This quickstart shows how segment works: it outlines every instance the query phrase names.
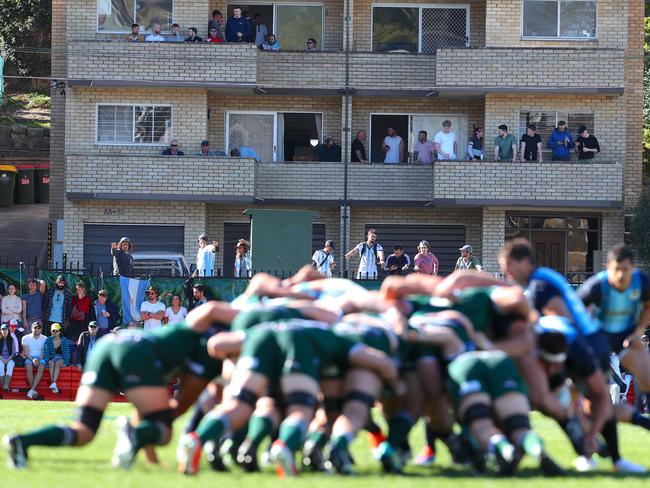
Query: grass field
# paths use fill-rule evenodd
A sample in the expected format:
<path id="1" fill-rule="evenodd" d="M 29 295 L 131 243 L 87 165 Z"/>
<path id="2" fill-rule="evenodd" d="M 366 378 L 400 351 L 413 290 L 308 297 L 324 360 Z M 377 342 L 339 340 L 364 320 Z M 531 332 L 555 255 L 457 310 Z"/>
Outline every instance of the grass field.
<path id="1" fill-rule="evenodd" d="M 3 485 L 11 486 L 13 481 L 20 482 L 20 486 L 59 486 L 88 487 L 119 488 L 148 486 L 152 488 L 194 486 L 217 482 L 221 486 L 254 486 L 259 488 L 291 485 L 309 487 L 371 486 L 394 487 L 441 487 L 488 487 L 525 486 L 550 488 L 623 486 L 627 488 L 650 487 L 650 476 L 616 476 L 611 473 L 611 463 L 607 460 L 599 460 L 599 471 L 585 475 L 570 471 L 567 478 L 549 480 L 541 477 L 528 459 L 522 462 L 518 479 L 500 479 L 477 475 L 467 468 L 449 467 L 449 458 L 445 448 L 441 447 L 436 464 L 430 468 L 407 467 L 405 476 L 384 475 L 370 454 L 365 435 L 361 435 L 353 446 L 359 477 L 345 478 L 324 474 L 306 474 L 295 480 L 278 480 L 272 472 L 250 475 L 239 471 L 236 467 L 226 474 L 210 472 L 205 465 L 198 477 L 188 478 L 176 472 L 175 451 L 177 437 L 167 446 L 158 450 L 163 465 L 159 467 L 148 466 L 140 457 L 129 472 L 113 470 L 109 464 L 115 437 L 111 422 L 116 416 L 127 413 L 130 408 L 125 404 L 112 404 L 108 410 L 98 436 L 92 444 L 81 449 L 63 448 L 34 448 L 30 450 L 30 466 L 28 470 L 7 472 L 0 468 Z M 75 409 L 73 403 L 51 402 L 6 401 L 0 401 L 0 435 L 15 431 L 24 431 L 48 423 L 67 423 L 74 417 Z M 625 425 L 621 429 L 621 450 L 624 457 L 650 467 L 650 433 L 639 428 Z M 533 417 L 534 426 L 544 439 L 552 455 L 563 466 L 568 467 L 574 456 L 567 441 L 553 422 L 537 415 Z M 419 424 L 412 433 L 412 447 L 416 450 L 422 445 L 422 429 Z M 183 424 L 177 423 L 177 432 Z"/>

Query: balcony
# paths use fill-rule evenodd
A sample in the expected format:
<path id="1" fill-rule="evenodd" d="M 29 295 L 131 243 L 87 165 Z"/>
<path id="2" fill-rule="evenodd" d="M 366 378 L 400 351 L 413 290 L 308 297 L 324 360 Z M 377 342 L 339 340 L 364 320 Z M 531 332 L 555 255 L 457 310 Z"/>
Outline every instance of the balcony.
<path id="1" fill-rule="evenodd" d="M 256 81 L 256 64 L 257 48 L 249 44 L 143 43 L 130 43 L 122 41 L 111 41 L 86 40 L 68 42 L 68 77 L 72 84 L 95 86 L 174 86 L 226 87 L 233 86 L 254 88 Z"/>

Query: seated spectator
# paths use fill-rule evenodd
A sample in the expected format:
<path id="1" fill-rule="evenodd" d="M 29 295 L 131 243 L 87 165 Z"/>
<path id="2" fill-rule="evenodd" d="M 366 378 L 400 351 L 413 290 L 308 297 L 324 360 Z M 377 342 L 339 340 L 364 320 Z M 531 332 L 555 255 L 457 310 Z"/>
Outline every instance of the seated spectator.
<path id="1" fill-rule="evenodd" d="M 18 342 L 18 346 L 19 352 L 22 356 L 23 347 L 22 346 L 22 337 L 26 334 L 24 328 L 19 328 L 17 320 L 11 320 L 8 322 L 9 334 L 14 340 Z M 35 324 L 41 324 L 41 322 L 35 322 L 29 325 L 29 329 L 31 332 L 31 327 Z M 22 366 L 22 361 L 16 360 L 16 366 Z"/>
<path id="2" fill-rule="evenodd" d="M 316 151 L 318 161 L 327 162 L 341 162 L 341 147 L 335 143 L 333 138 L 330 136 L 326 136 L 323 143 L 317 146 Z"/>
<path id="3" fill-rule="evenodd" d="M 259 47 L 264 43 L 266 38 L 268 34 L 268 30 L 267 26 L 263 22 L 263 16 L 259 13 L 255 13 L 253 17 L 254 22 L 251 42 L 253 42 Z"/>
<path id="4" fill-rule="evenodd" d="M 483 148 L 484 136 L 484 128 L 476 126 L 474 128 L 473 133 L 468 143 L 467 151 L 469 160 L 483 160 L 484 158 Z"/>
<path id="5" fill-rule="evenodd" d="M 96 320 L 95 321 L 98 327 L 98 336 L 100 337 L 108 333 L 112 329 L 114 328 L 117 323 L 118 317 L 118 310 L 116 305 L 108 299 L 108 295 L 107 290 L 99 290 L 97 299 L 93 303 Z"/>
<path id="6" fill-rule="evenodd" d="M 125 40 L 128 42 L 140 42 L 144 41 L 144 39 L 142 35 L 140 35 L 140 27 L 138 24 L 134 23 L 133 25 L 132 23 L 132 29 L 131 33 L 126 36 Z"/>
<path id="7" fill-rule="evenodd" d="M 19 355 L 19 343 L 10 333 L 8 325 L 5 323 L 0 324 L 0 382 L 4 391 L 8 391 L 15 364 L 14 358 Z"/>
<path id="8" fill-rule="evenodd" d="M 210 147 L 210 144 L 208 140 L 203 140 L 201 144 L 201 151 L 197 153 L 196 152 L 196 156 L 217 156 L 217 154 L 215 151 L 211 151 L 209 145 Z"/>
<path id="9" fill-rule="evenodd" d="M 218 31 L 215 27 L 211 27 L 209 31 L 208 36 L 205 40 L 205 42 L 214 43 L 223 43 L 225 42 L 223 38 L 218 35 Z"/>
<path id="10" fill-rule="evenodd" d="M 434 254 L 429 252 L 429 244 L 426 240 L 422 240 L 418 246 L 418 252 L 414 259 L 414 271 L 420 274 L 437 275 L 439 268 L 439 260 Z"/>
<path id="11" fill-rule="evenodd" d="M 23 310 L 22 309 L 23 326 L 29 333 L 30 329 L 29 324 L 37 321 L 42 322 L 42 312 L 44 300 L 44 294 L 40 289 L 40 282 L 35 279 L 30 279 L 28 282 L 28 292 L 22 296 L 22 300 Z"/>
<path id="12" fill-rule="evenodd" d="M 575 149 L 578 155 L 578 160 L 593 159 L 596 154 L 600 152 L 600 147 L 597 138 L 594 136 L 589 134 L 587 127 L 583 125 L 578 128 L 578 132 L 579 136 L 576 140 L 576 145 Z"/>
<path id="13" fill-rule="evenodd" d="M 255 159 L 257 162 L 261 162 L 261 158 L 257 152 L 251 148 L 246 146 L 239 146 L 239 148 L 233 148 L 230 153 L 231 157 L 235 157 L 250 158 Z"/>
<path id="14" fill-rule="evenodd" d="M 42 325 L 35 322 L 32 326 L 32 333 L 24 336 L 22 339 L 23 353 L 25 360 L 25 373 L 29 390 L 26 396 L 31 399 L 36 399 L 38 395 L 36 389 L 42 378 L 45 364 L 44 359 L 44 345 L 46 340 L 45 336 L 41 334 L 42 330 Z M 36 374 L 33 373 L 36 368 Z"/>
<path id="15" fill-rule="evenodd" d="M 70 356 L 71 343 L 67 338 L 62 335 L 62 328 L 60 324 L 56 323 L 51 326 L 51 336 L 47 338 L 44 344 L 44 360 L 48 365 L 51 383 L 49 387 L 52 392 L 56 394 L 59 392 L 56 382 L 59 376 L 62 367 L 70 366 L 71 354 Z"/>
<path id="16" fill-rule="evenodd" d="M 225 32 L 226 40 L 229 42 L 245 42 L 251 32 L 251 27 L 249 21 L 242 16 L 242 11 L 240 7 L 233 7 L 233 16 L 228 19 L 226 23 Z"/>
<path id="17" fill-rule="evenodd" d="M 414 163 L 429 164 L 433 163 L 435 151 L 435 144 L 427 138 L 428 135 L 426 131 L 419 131 L 418 136 L 418 141 L 414 147 L 413 159 Z"/>
<path id="18" fill-rule="evenodd" d="M 209 33 L 212 29 L 216 29 L 218 38 L 224 39 L 224 35 L 222 25 L 222 13 L 218 10 L 213 10 L 212 15 L 212 20 L 209 21 L 208 26 L 208 31 Z"/>
<path id="19" fill-rule="evenodd" d="M 16 295 L 17 291 L 17 287 L 13 284 L 9 284 L 7 288 L 7 294 L 1 300 L 1 322 L 6 323 L 11 319 L 22 320 L 22 301 L 20 297 Z"/>
<path id="20" fill-rule="evenodd" d="M 268 40 L 261 45 L 261 49 L 263 50 L 270 51 L 279 51 L 280 49 L 280 45 L 275 35 L 271 33 L 268 37 Z"/>
<path id="21" fill-rule="evenodd" d="M 307 48 L 304 50 L 307 52 L 318 52 L 316 40 L 313 38 L 309 38 L 307 41 Z"/>
<path id="22" fill-rule="evenodd" d="M 156 23 L 154 23 L 152 28 L 153 32 L 150 35 L 146 36 L 145 41 L 148 42 L 165 42 L 165 38 L 161 35 L 161 31 L 162 29 L 160 24 Z"/>
<path id="23" fill-rule="evenodd" d="M 185 38 L 180 32 L 180 27 L 178 23 L 174 23 L 172 26 L 172 33 L 167 36 L 166 37 L 166 41 L 169 42 L 182 42 L 186 39 Z"/>
<path id="24" fill-rule="evenodd" d="M 393 254 L 389 255 L 385 263 L 384 270 L 390 275 L 396 275 L 401 276 L 407 274 L 410 266 L 410 259 L 408 255 L 403 252 L 403 247 L 398 244 L 393 247 Z"/>
<path id="25" fill-rule="evenodd" d="M 557 127 L 552 132 L 547 141 L 547 147 L 552 150 L 552 157 L 553 161 L 569 161 L 571 158 L 571 150 L 574 146 L 572 135 L 568 129 L 564 120 L 560 120 Z"/>
<path id="26" fill-rule="evenodd" d="M 186 317 L 188 312 L 186 308 L 182 306 L 181 299 L 180 295 L 174 294 L 172 297 L 171 306 L 166 308 L 165 313 L 165 319 L 167 325 L 173 325 L 182 322 Z"/>
<path id="27" fill-rule="evenodd" d="M 178 149 L 179 145 L 177 140 L 173 139 L 170 143 L 169 147 L 162 151 L 162 155 L 180 156 L 184 156 L 184 152 Z"/>
<path id="28" fill-rule="evenodd" d="M 95 346 L 99 336 L 98 332 L 99 330 L 97 321 L 91 321 L 88 325 L 88 330 L 83 332 L 80 336 L 77 343 L 78 346 L 77 351 L 77 361 L 80 366 L 83 367 Z"/>
<path id="29" fill-rule="evenodd" d="M 193 42 L 198 43 L 203 42 L 203 39 L 197 35 L 197 30 L 195 27 L 192 27 L 188 28 L 187 33 L 188 37 L 185 38 L 185 42 Z"/>

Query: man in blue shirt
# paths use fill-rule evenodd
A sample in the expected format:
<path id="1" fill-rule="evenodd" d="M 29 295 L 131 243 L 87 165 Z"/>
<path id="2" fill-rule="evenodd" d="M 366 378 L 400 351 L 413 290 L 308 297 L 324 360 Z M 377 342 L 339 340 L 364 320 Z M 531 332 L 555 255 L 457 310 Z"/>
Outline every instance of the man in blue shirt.
<path id="1" fill-rule="evenodd" d="M 251 33 L 251 26 L 249 21 L 242 16 L 242 11 L 240 7 L 233 7 L 233 16 L 228 19 L 226 23 L 225 33 L 227 42 L 245 42 Z"/>
<path id="2" fill-rule="evenodd" d="M 552 159 L 555 161 L 570 161 L 571 157 L 571 153 L 574 143 L 573 138 L 566 126 L 566 121 L 560 120 L 557 127 L 553 131 L 549 137 L 547 143 L 548 148 L 552 149 Z"/>
<path id="3" fill-rule="evenodd" d="M 237 148 L 233 148 L 230 153 L 231 157 L 235 157 L 250 158 L 254 159 L 258 162 L 261 162 L 261 157 L 256 151 L 249 147 L 245 146 L 240 146 Z"/>

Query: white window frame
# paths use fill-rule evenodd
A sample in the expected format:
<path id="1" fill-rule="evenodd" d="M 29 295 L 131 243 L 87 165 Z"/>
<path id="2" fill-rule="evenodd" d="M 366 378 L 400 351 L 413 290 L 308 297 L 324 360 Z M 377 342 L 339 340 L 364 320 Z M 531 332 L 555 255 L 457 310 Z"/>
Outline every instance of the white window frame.
<path id="1" fill-rule="evenodd" d="M 376 7 L 381 8 L 418 8 L 418 54 L 422 54 L 422 10 L 427 8 L 448 9 L 466 9 L 466 47 L 471 46 L 470 29 L 470 4 L 418 3 L 371 3 L 370 31 L 370 50 L 372 51 L 374 32 L 374 10 Z"/>
<path id="2" fill-rule="evenodd" d="M 95 145 L 108 146 L 123 146 L 146 147 L 163 147 L 168 145 L 169 141 L 150 143 L 139 143 L 133 142 L 133 137 L 135 134 L 135 120 L 133 126 L 132 141 L 131 143 L 99 141 L 98 136 L 99 117 L 98 112 L 100 106 L 128 106 L 132 107 L 132 116 L 134 119 L 135 107 L 138 106 L 165 107 L 169 107 L 171 111 L 170 124 L 171 133 L 170 140 L 174 139 L 173 132 L 174 125 L 173 121 L 174 115 L 173 116 L 174 111 L 173 104 L 164 102 L 160 103 L 111 103 L 96 103 L 95 118 Z"/>
<path id="3" fill-rule="evenodd" d="M 369 122 L 368 139 L 370 142 L 369 161 L 372 161 L 372 116 L 386 116 L 390 115 L 399 116 L 408 116 L 408 133 L 406 138 L 401 138 L 407 142 L 406 151 L 409 154 L 413 152 L 412 148 L 417 141 L 413 141 L 413 145 L 411 145 L 410 137 L 413 130 L 411 123 L 411 117 L 416 116 L 451 118 L 466 117 L 468 122 L 467 131 L 469 131 L 469 113 L 441 113 L 389 112 L 372 112 L 369 116 Z M 457 144 L 460 152 L 462 148 L 458 132 L 457 135 Z M 463 137 L 468 140 L 468 136 L 466 133 Z M 461 157 L 460 159 L 457 154 L 457 160 L 462 160 Z M 432 136 L 432 134 L 428 134 L 428 136 Z"/>
<path id="4" fill-rule="evenodd" d="M 131 32 L 130 28 L 123 30 L 99 30 L 99 10 L 97 6 L 100 0 L 95 0 L 96 23 L 95 23 L 96 33 L 103 34 L 127 34 Z M 172 25 L 176 16 L 176 0 L 172 0 Z M 136 22 L 137 0 L 134 0 L 134 10 L 133 15 L 134 23 Z M 152 32 L 151 30 L 147 30 L 145 26 L 140 26 L 141 28 L 140 33 L 143 34 Z M 161 30 L 161 34 L 167 34 L 171 33 L 171 30 Z M 112 5 L 111 0 L 108 0 L 111 5 L 112 10 Z"/>
<path id="5" fill-rule="evenodd" d="M 596 3 L 596 12 L 595 35 L 592 37 L 563 37 L 559 36 L 561 22 L 560 13 L 560 2 L 563 0 L 521 0 L 520 15 L 520 38 L 527 41 L 534 40 L 546 41 L 550 40 L 557 41 L 568 41 L 573 42 L 577 41 L 588 42 L 593 42 L 598 40 L 599 27 L 598 4 L 598 0 L 594 0 Z M 528 36 L 524 35 L 524 1 L 556 1 L 558 10 L 556 32 L 559 34 L 556 36 Z"/>

